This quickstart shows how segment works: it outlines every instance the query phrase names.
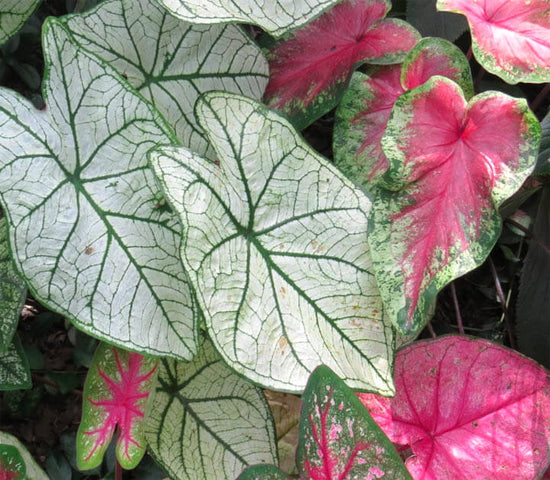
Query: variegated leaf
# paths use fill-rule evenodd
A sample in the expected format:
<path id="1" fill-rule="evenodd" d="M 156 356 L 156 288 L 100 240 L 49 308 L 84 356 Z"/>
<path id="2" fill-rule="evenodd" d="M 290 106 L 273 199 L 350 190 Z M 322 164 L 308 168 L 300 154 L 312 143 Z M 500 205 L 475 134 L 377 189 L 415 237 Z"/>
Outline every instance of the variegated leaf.
<path id="1" fill-rule="evenodd" d="M 169 201 L 180 214 L 183 227 L 181 255 L 203 311 L 210 336 L 224 359 L 238 372 L 268 388 L 302 392 L 311 371 L 319 364 L 326 363 L 356 388 L 392 394 L 391 368 L 393 351 L 393 332 L 384 315 L 377 286 L 371 271 L 372 263 L 367 243 L 367 218 L 372 205 L 364 193 L 343 177 L 331 163 L 314 152 L 284 118 L 257 102 L 227 93 L 213 92 L 203 96 L 197 105 L 198 119 L 215 148 L 220 162 L 220 168 L 184 149 L 166 148 L 151 152 L 152 164 L 165 189 Z"/>
<path id="2" fill-rule="evenodd" d="M 15 390 L 31 388 L 32 385 L 29 364 L 18 336 L 14 336 L 12 341 L 7 350 L 0 354 L 0 390 Z"/>
<path id="3" fill-rule="evenodd" d="M 248 465 L 259 463 L 277 463 L 277 453 L 275 435 L 271 413 L 261 390 L 234 373 L 221 359 L 209 340 L 204 339 L 201 343 L 199 353 L 189 364 L 166 360 L 161 361 L 156 391 L 152 403 L 152 408 L 147 418 L 146 433 L 150 452 L 172 477 L 181 480 L 233 479 Z"/>
<path id="4" fill-rule="evenodd" d="M 157 0 L 174 15 L 192 23 L 204 24 L 234 22 L 258 25 L 271 34 L 277 37 L 308 22 L 339 1 L 340 0 L 274 0 L 259 2 L 255 0 L 210 0 L 206 1 L 200 0 Z"/>
<path id="5" fill-rule="evenodd" d="M 4 432 L 0 432 L 0 479 L 5 480 L 48 480 L 47 476 L 35 461 L 25 447 L 16 437 Z"/>
<path id="6" fill-rule="evenodd" d="M 28 19 L 33 13 L 42 0 L 1 0 L 0 5 L 0 45 L 4 44 L 7 40 L 20 30 Z"/>
<path id="7" fill-rule="evenodd" d="M 196 100 L 202 92 L 218 89 L 239 93 L 252 98 L 261 98 L 267 82 L 268 69 L 266 61 L 259 49 L 239 28 L 233 25 L 196 25 L 185 22 L 170 15 L 153 0 L 111 0 L 101 3 L 98 7 L 84 14 L 67 16 L 62 19 L 77 41 L 88 50 L 102 58 L 117 70 L 135 88 L 159 110 L 174 129 L 180 142 L 200 154 L 211 158 L 213 153 L 195 120 L 193 111 Z"/>
<path id="8" fill-rule="evenodd" d="M 175 142 L 174 136 L 159 114 L 119 77 L 113 69 L 87 53 L 72 41 L 70 35 L 58 21 L 51 19 L 45 22 L 43 34 L 47 69 L 43 86 L 46 109 L 38 112 L 25 99 L 8 90 L 0 90 L 0 182 L 1 200 L 10 224 L 10 244 L 18 267 L 36 298 L 52 309 L 67 315 L 77 326 L 95 336 L 138 351 L 187 359 L 192 357 L 196 349 L 195 315 L 190 290 L 177 251 L 180 229 L 176 218 L 162 207 L 162 195 L 147 164 L 146 152 L 154 146 Z"/>

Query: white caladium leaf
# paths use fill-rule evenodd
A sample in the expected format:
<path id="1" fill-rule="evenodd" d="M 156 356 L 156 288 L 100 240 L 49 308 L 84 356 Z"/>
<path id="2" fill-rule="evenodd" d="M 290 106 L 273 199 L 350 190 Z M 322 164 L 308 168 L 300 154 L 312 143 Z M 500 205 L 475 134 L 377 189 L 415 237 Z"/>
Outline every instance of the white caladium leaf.
<path id="1" fill-rule="evenodd" d="M 208 144 L 194 118 L 193 108 L 200 93 L 215 89 L 224 90 L 259 99 L 263 95 L 268 77 L 268 65 L 259 48 L 235 25 L 193 25 L 171 16 L 153 0 L 113 0 L 102 3 L 89 13 L 64 17 L 64 22 L 81 45 L 101 57 L 125 77 L 144 97 L 152 102 L 174 129 L 181 143 L 202 155 L 213 156 Z"/>
<path id="2" fill-rule="evenodd" d="M 7 41 L 7 40 L 21 29 L 27 20 L 33 13 L 42 0 L 2 0 L 0 3 L 0 46 Z"/>
<path id="3" fill-rule="evenodd" d="M 4 432 L 0 432 L 0 479 L 13 480 L 48 480 L 48 477 L 34 460 L 31 455 L 25 447 L 16 437 Z"/>
<path id="4" fill-rule="evenodd" d="M 327 364 L 356 389 L 374 390 L 388 395 L 393 392 L 391 373 L 393 350 L 392 330 L 384 315 L 367 242 L 367 219 L 371 206 L 369 199 L 325 159 L 312 150 L 285 119 L 258 102 L 223 92 L 210 92 L 200 99 L 196 107 L 198 119 L 216 150 L 222 168 L 182 148 L 169 147 L 151 152 L 152 164 L 165 189 L 169 201 L 180 214 L 183 226 L 182 258 L 205 316 L 210 336 L 225 360 L 236 370 L 250 379 L 269 388 L 297 392 L 303 391 L 310 373 L 321 363 Z"/>
<path id="5" fill-rule="evenodd" d="M 3 216 L 0 220 L 0 327 L 0 354 L 6 351 L 10 346 L 18 324 L 20 313 L 26 297 L 26 288 L 24 283 L 18 274 L 13 264 L 8 242 L 8 228 L 6 219 Z"/>
<path id="6" fill-rule="evenodd" d="M 7 350 L 0 354 L 0 390 L 5 390 L 26 389 L 32 387 L 31 375 L 29 365 L 20 341 L 16 335 Z"/>
<path id="7" fill-rule="evenodd" d="M 147 417 L 145 430 L 149 451 L 173 478 L 189 480 L 234 479 L 248 465 L 260 463 L 277 463 L 275 432 L 270 410 L 261 390 L 234 373 L 222 360 L 210 342 L 205 339 L 201 344 L 199 353 L 190 364 L 164 359 L 159 365 L 157 388 L 151 403 L 152 407 Z"/>
<path id="8" fill-rule="evenodd" d="M 252 24 L 258 25 L 275 37 L 279 37 L 291 30 L 303 25 L 313 19 L 338 2 L 340 0 L 274 0 L 259 2 L 255 0 L 211 0 L 207 1 L 201 0 L 157 0 L 173 14 L 189 22 L 206 24 L 232 22 Z"/>
<path id="9" fill-rule="evenodd" d="M 44 47 L 47 68 L 43 89 L 47 110 L 37 112 L 28 101 L 8 90 L 0 90 L 0 182 L 1 200 L 10 224 L 10 244 L 18 266 L 34 295 L 50 308 L 66 315 L 79 327 L 93 335 L 129 349 L 187 359 L 192 357 L 196 349 L 195 317 L 189 287 L 178 255 L 179 227 L 173 215 L 158 205 L 162 195 L 147 164 L 146 152 L 155 145 L 175 142 L 173 135 L 158 113 L 108 67 L 73 43 L 64 27 L 53 18 L 44 24 Z"/>

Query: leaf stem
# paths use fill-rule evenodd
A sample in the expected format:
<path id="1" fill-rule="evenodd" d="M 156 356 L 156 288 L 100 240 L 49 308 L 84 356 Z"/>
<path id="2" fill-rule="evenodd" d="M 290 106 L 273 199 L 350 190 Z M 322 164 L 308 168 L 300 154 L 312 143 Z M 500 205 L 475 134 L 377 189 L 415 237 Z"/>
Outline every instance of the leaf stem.
<path id="1" fill-rule="evenodd" d="M 122 480 L 123 476 L 123 473 L 122 468 L 117 458 L 115 458 L 115 480 Z"/>
<path id="2" fill-rule="evenodd" d="M 431 321 L 429 321 L 426 326 L 429 332 L 432 337 L 432 338 L 436 338 L 437 336 L 434 329 L 433 328 L 432 324 L 431 326 Z"/>
<path id="3" fill-rule="evenodd" d="M 472 58 L 473 54 L 473 52 L 472 47 L 470 46 L 467 52 L 466 57 L 469 63 Z"/>
<path id="4" fill-rule="evenodd" d="M 514 349 L 516 348 L 516 343 L 514 338 L 513 333 L 510 317 L 507 306 L 507 301 L 500 282 L 496 268 L 493 261 L 491 257 L 489 257 L 489 263 L 494 281 L 497 295 L 500 301 L 504 319 L 505 327 L 507 331 L 510 347 Z"/>
<path id="5" fill-rule="evenodd" d="M 458 326 L 458 330 L 461 335 L 465 334 L 462 318 L 461 316 L 459 304 L 457 296 L 456 289 L 454 282 L 453 281 L 450 285 L 451 293 L 455 310 L 457 324 Z"/>

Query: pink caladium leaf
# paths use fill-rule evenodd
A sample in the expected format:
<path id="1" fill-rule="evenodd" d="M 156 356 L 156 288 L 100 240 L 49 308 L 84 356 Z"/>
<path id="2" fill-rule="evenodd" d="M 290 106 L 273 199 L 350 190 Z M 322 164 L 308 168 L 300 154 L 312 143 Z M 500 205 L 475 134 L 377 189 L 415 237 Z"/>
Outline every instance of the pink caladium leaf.
<path id="1" fill-rule="evenodd" d="M 476 58 L 485 69 L 499 76 L 506 81 L 513 84 L 520 82 L 542 83 L 550 81 L 550 4 L 548 0 L 484 0 L 480 1 L 464 0 L 437 0 L 438 10 L 462 13 L 468 18 L 472 36 L 472 49 Z"/>
<path id="2" fill-rule="evenodd" d="M 116 429 L 118 430 L 116 452 L 117 458 L 122 467 L 128 469 L 134 468 L 144 455 L 146 447 L 143 428 L 146 406 L 154 379 L 158 360 L 135 353 L 125 351 L 106 344 L 101 343 L 95 354 L 85 383 L 82 418 L 77 437 L 77 457 L 78 467 L 83 470 L 92 469 L 99 465 Z"/>
<path id="3" fill-rule="evenodd" d="M 459 336 L 447 336 L 432 340 L 418 342 L 398 352 L 395 367 L 396 397 L 386 398 L 373 394 L 357 394 L 386 434 L 403 452 L 409 449 L 413 452 L 406 464 L 413 478 L 419 480 L 451 480 L 462 479 L 521 480 L 540 478 L 548 465 L 550 458 L 550 382 L 547 371 L 533 361 L 513 351 L 485 340 Z"/>
<path id="4" fill-rule="evenodd" d="M 406 91 L 421 85 L 435 75 L 440 75 L 452 79 L 460 85 L 469 99 L 473 94 L 473 87 L 471 74 L 468 62 L 462 52 L 453 44 L 440 38 L 424 38 L 407 55 L 402 66 L 398 65 L 385 66 L 372 69 L 368 76 L 358 72 L 354 74 L 349 86 L 336 112 L 333 149 L 335 162 L 347 176 L 368 188 L 372 188 L 376 181 L 388 168 L 388 161 L 382 149 L 381 140 L 386 128 L 393 106 L 398 98 Z"/>
<path id="5" fill-rule="evenodd" d="M 297 128 L 304 128 L 336 105 L 347 84 L 354 67 L 364 62 L 379 64 L 389 64 L 401 62 L 406 54 L 419 40 L 419 33 L 411 26 L 399 19 L 384 19 L 391 5 L 388 0 L 345 0 L 329 11 L 273 47 L 268 54 L 271 74 L 265 95 L 268 105 L 287 115 Z"/>
<path id="6" fill-rule="evenodd" d="M 343 381 L 326 366 L 320 366 L 311 375 L 302 398 L 303 403 L 300 424 L 300 435 L 297 453 L 297 464 L 302 480 L 347 480 L 356 479 L 374 480 L 380 478 L 405 479 L 410 478 L 395 448 L 373 420 L 354 393 Z"/>
<path id="7" fill-rule="evenodd" d="M 450 281 L 481 264 L 492 248 L 500 233 L 501 221 L 497 211 L 498 206 L 518 189 L 534 168 L 541 134 L 540 125 L 524 101 L 496 92 L 484 92 L 467 103 L 458 85 L 445 77 L 435 76 L 424 84 L 403 94 L 395 104 L 382 141 L 383 150 L 389 161 L 389 168 L 380 181 L 374 196 L 374 211 L 371 222 L 373 229 L 368 238 L 373 252 L 374 270 L 385 306 L 396 327 L 403 333 L 415 332 L 424 325 L 438 291 Z"/>

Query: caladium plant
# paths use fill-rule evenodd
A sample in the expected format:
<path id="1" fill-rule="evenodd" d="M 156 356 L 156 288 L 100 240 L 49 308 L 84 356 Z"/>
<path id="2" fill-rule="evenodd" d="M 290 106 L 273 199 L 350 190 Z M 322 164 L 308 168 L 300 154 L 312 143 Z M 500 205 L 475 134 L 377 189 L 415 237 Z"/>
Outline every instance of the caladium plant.
<path id="1" fill-rule="evenodd" d="M 212 92 L 201 97 L 196 107 L 197 118 L 212 143 L 220 160 L 220 167 L 182 148 L 164 148 L 151 152 L 151 161 L 172 206 L 180 214 L 183 230 L 181 256 L 205 317 L 209 335 L 224 359 L 236 370 L 248 378 L 269 388 L 301 392 L 311 371 L 323 361 L 356 388 L 374 390 L 386 394 L 393 393 L 390 371 L 393 343 L 391 327 L 384 315 L 378 291 L 371 272 L 372 262 L 366 240 L 369 199 L 302 140 L 287 121 L 258 102 L 225 92 Z"/>
<path id="2" fill-rule="evenodd" d="M 145 357 L 137 353 L 123 351 L 101 342 L 95 354 L 87 376 L 84 393 L 82 418 L 77 435 L 77 460 L 79 468 L 85 470 L 92 469 L 100 465 L 106 450 L 117 429 L 116 451 L 117 459 L 121 466 L 127 469 L 135 468 L 145 453 L 146 447 L 144 431 L 145 412 L 156 372 L 158 360 L 151 357 Z"/>
<path id="3" fill-rule="evenodd" d="M 414 479 L 433 480 L 453 480 L 459 478 L 484 479 L 532 479 L 540 477 L 550 463 L 550 383 L 547 371 L 533 361 L 513 351 L 485 340 L 458 336 L 447 336 L 432 340 L 418 342 L 398 352 L 395 366 L 396 396 L 391 399 L 372 394 L 359 394 L 360 399 L 389 438 L 404 452 L 409 448 L 411 454 L 405 462 Z"/>
<path id="4" fill-rule="evenodd" d="M 300 435 L 296 458 L 301 480 L 333 480 L 390 478 L 397 480 L 405 480 L 410 478 L 396 450 L 374 421 L 351 389 L 326 366 L 319 366 L 311 375 L 303 395 L 300 422 Z M 237 480 L 289 480 L 288 476 L 273 466 L 267 465 L 259 465 L 248 468 Z"/>
<path id="5" fill-rule="evenodd" d="M 399 63 L 419 39 L 419 35 L 409 24 L 397 19 L 384 19 L 391 5 L 388 0 L 344 0 L 329 11 L 303 28 L 296 31 L 270 49 L 268 56 L 271 72 L 265 95 L 268 105 L 282 112 L 290 118 L 297 128 L 303 128 L 334 107 L 343 93 L 354 67 L 362 63 L 383 64 Z"/>
<path id="6" fill-rule="evenodd" d="M 485 0 L 481 1 L 459 0 L 437 0 L 437 8 L 444 11 L 452 11 L 464 14 L 469 22 L 472 38 L 472 49 L 478 61 L 489 71 L 499 76 L 509 83 L 527 82 L 540 83 L 550 81 L 550 7 L 547 0 L 512 1 L 506 0 Z"/>
<path id="7" fill-rule="evenodd" d="M 540 125 L 524 101 L 512 98 L 498 92 L 488 92 L 478 95 L 467 102 L 459 86 L 445 77 L 435 76 L 424 84 L 403 94 L 394 105 L 381 145 L 389 161 L 389 168 L 382 178 L 374 200 L 373 231 L 369 236 L 370 247 L 375 251 L 374 265 L 380 290 L 392 320 L 401 332 L 416 331 L 425 324 L 437 293 L 448 282 L 483 262 L 499 236 L 501 224 L 497 209 L 501 202 L 515 192 L 534 169 L 540 140 Z"/>
<path id="8" fill-rule="evenodd" d="M 376 180 L 389 168 L 389 162 L 383 151 L 381 142 L 393 107 L 398 98 L 404 93 L 423 84 L 436 74 L 452 79 L 460 85 L 467 99 L 473 95 L 473 85 L 469 65 L 465 57 L 459 49 L 451 43 L 437 38 L 423 38 L 406 56 L 402 65 L 375 67 L 369 71 L 369 76 L 359 72 L 354 73 L 349 86 L 336 111 L 333 146 L 335 163 L 350 178 L 360 183 L 371 191 L 376 184 Z"/>

